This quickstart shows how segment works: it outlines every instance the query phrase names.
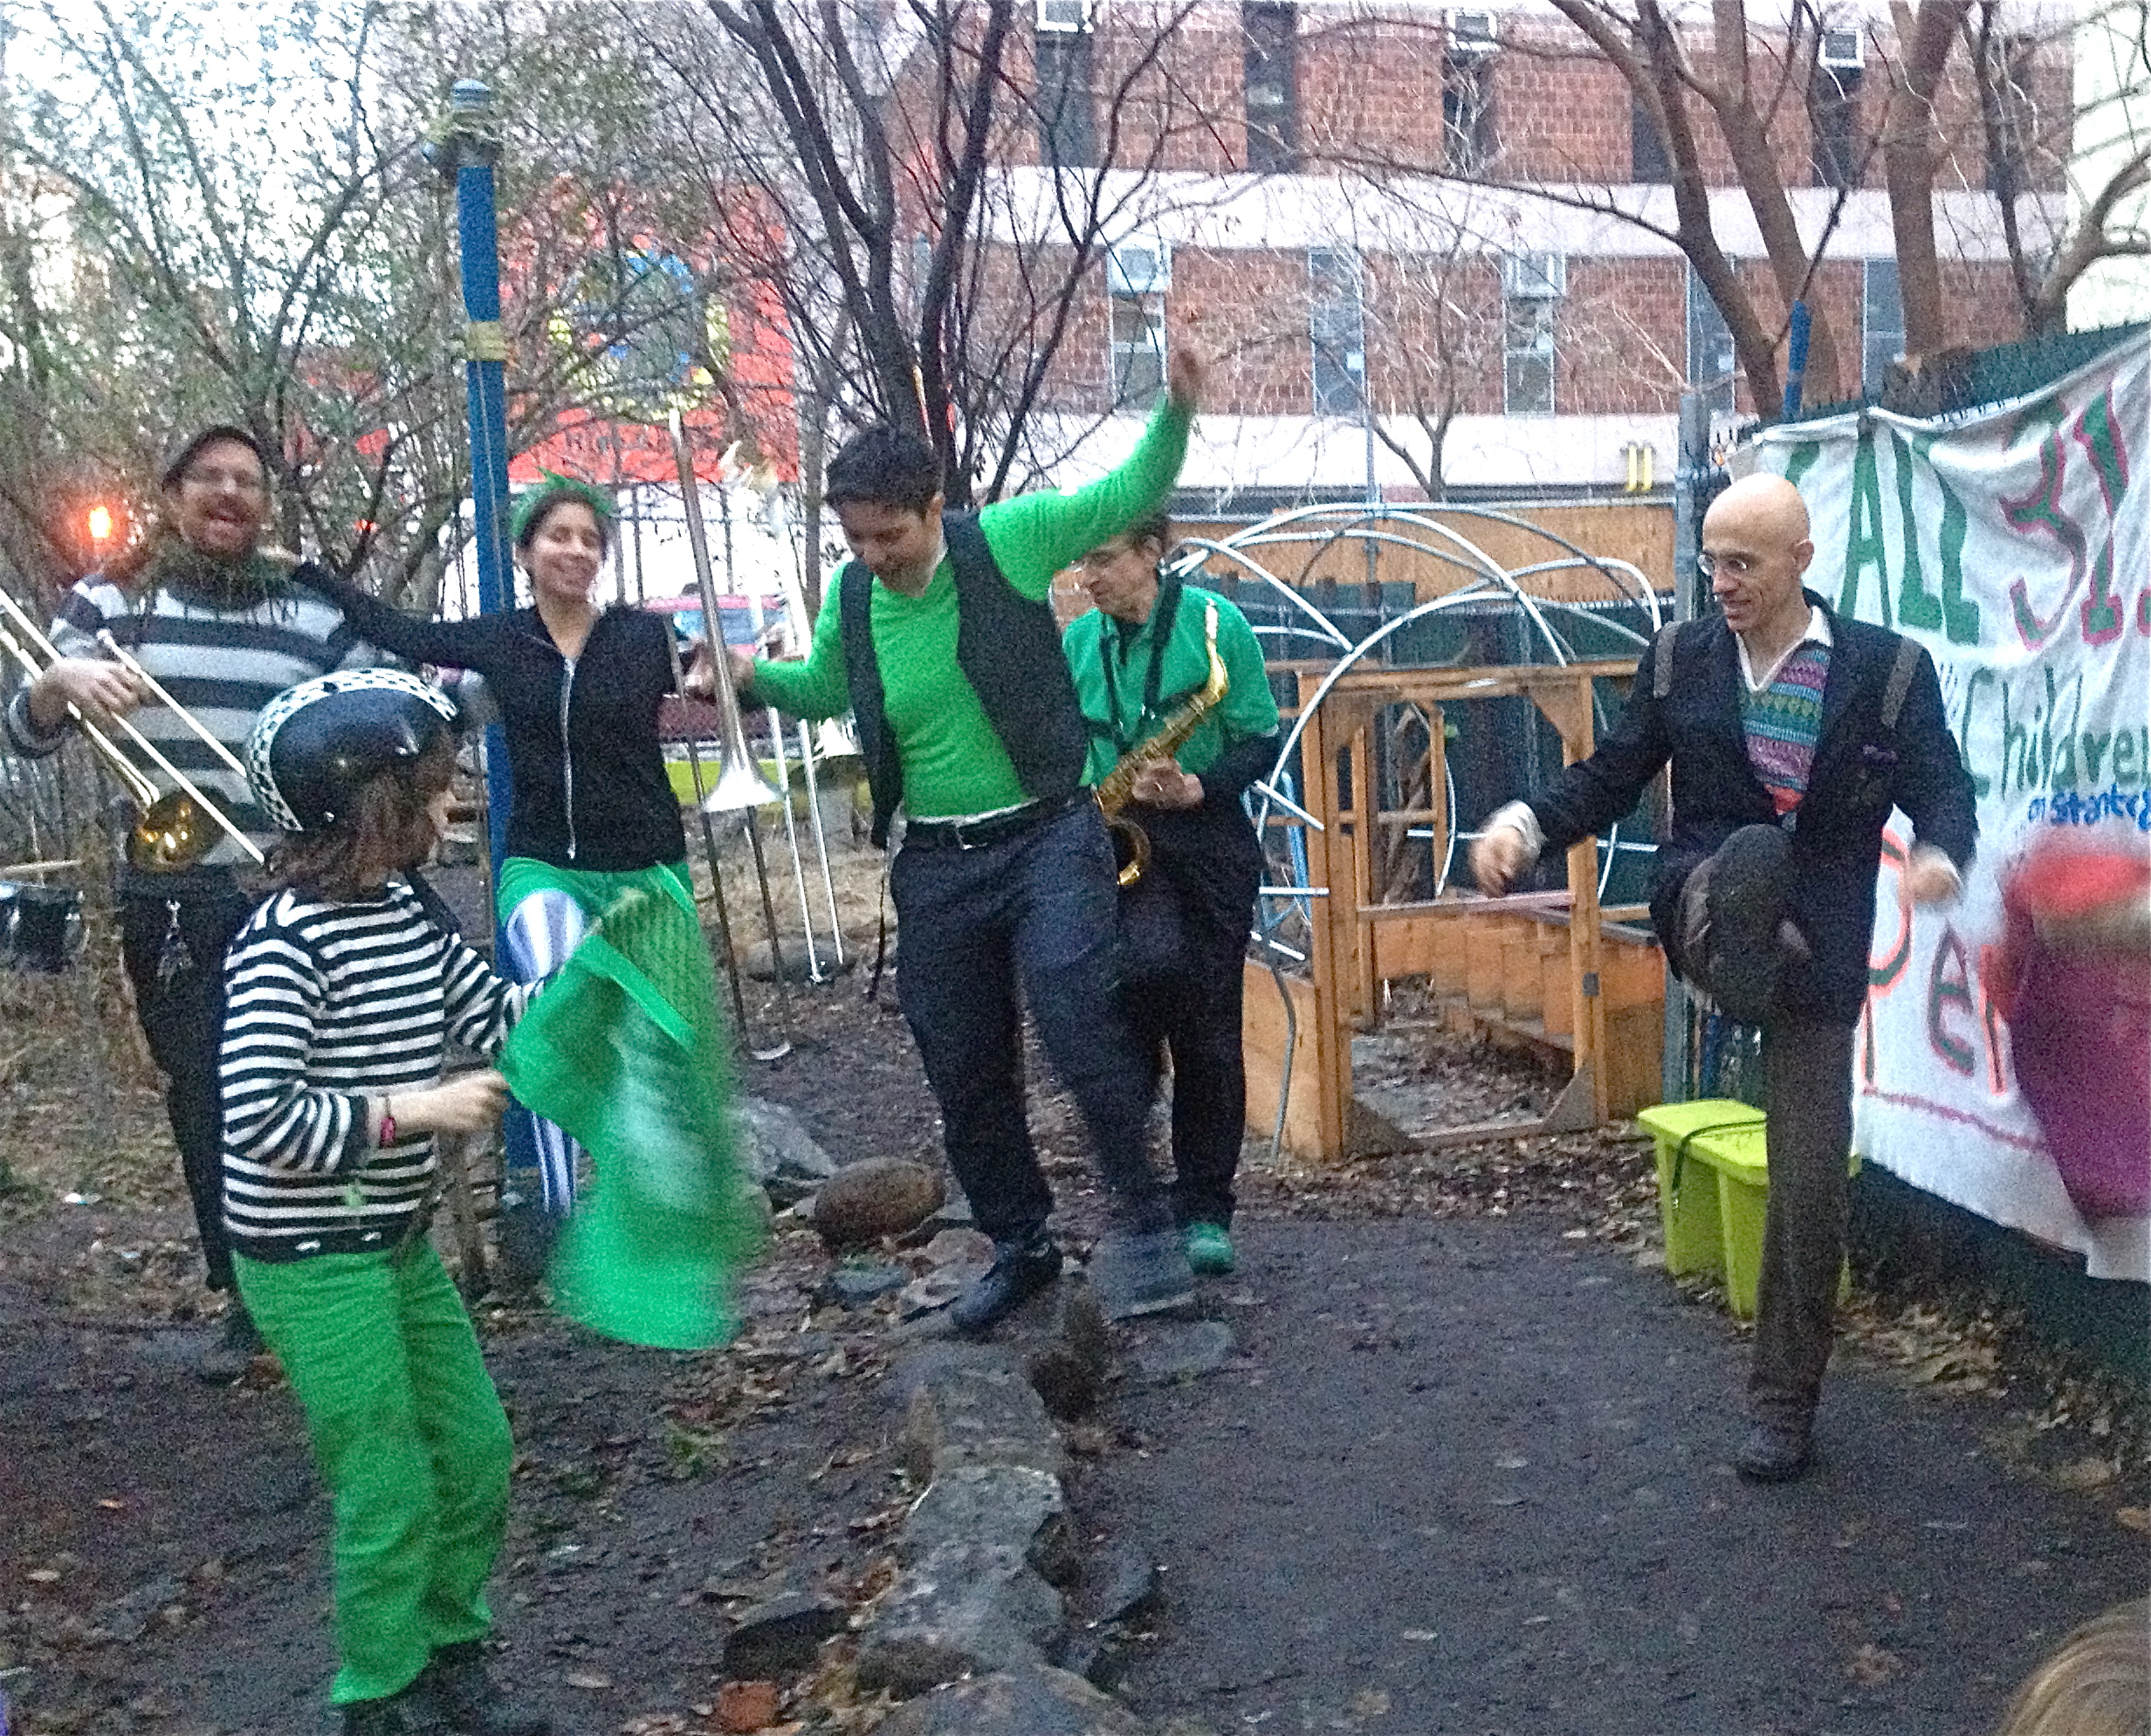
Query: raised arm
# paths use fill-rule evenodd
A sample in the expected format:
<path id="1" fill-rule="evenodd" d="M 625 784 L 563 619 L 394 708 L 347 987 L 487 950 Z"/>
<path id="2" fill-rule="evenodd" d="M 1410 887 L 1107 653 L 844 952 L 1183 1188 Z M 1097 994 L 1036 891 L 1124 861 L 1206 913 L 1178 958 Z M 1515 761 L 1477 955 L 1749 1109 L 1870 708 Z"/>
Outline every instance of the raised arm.
<path id="1" fill-rule="evenodd" d="M 430 663 L 484 671 L 502 632 L 499 616 L 484 616 L 453 621 L 436 620 L 393 607 L 347 581 L 322 574 L 316 583 L 343 613 L 347 622 L 359 638 L 386 652 L 417 663 Z"/>
<path id="2" fill-rule="evenodd" d="M 1002 571 L 1018 591 L 1038 600 L 1047 597 L 1055 576 L 1072 562 L 1168 500 L 1178 480 L 1206 374 L 1206 364 L 1198 352 L 1185 345 L 1174 348 L 1169 367 L 1169 395 L 1151 417 L 1142 439 L 1129 458 L 1111 473 L 1071 493 L 1035 492 L 988 506 L 979 515 L 980 527 Z"/>

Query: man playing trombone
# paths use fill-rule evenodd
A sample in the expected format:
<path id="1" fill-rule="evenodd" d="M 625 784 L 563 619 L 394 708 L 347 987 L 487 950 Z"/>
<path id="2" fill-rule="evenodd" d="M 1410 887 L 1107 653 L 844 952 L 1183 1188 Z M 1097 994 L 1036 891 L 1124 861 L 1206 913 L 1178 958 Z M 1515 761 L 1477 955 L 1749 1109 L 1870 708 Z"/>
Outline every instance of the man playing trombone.
<path id="1" fill-rule="evenodd" d="M 267 465 L 257 437 L 237 425 L 215 425 L 186 439 L 161 472 L 162 522 L 142 547 L 72 587 L 46 635 L 8 604 L 16 654 L 43 667 L 15 692 L 3 714 L 9 747 L 31 758 L 55 752 L 71 728 L 82 727 L 109 754 L 138 799 L 177 788 L 191 800 L 159 829 L 158 849 L 131 853 L 120 875 L 123 955 L 143 1033 L 167 1082 L 166 1104 L 196 1219 L 211 1289 L 234 1289 L 221 1200 L 218 1052 L 223 1014 L 223 962 L 228 943 L 253 907 L 236 872 L 259 861 L 276 828 L 255 804 L 238 758 L 262 707 L 289 686 L 333 669 L 379 662 L 321 590 L 319 570 L 259 547 L 271 513 Z M 235 1293 L 222 1335 L 201 1358 L 205 1379 L 235 1379 L 262 1343 Z"/>

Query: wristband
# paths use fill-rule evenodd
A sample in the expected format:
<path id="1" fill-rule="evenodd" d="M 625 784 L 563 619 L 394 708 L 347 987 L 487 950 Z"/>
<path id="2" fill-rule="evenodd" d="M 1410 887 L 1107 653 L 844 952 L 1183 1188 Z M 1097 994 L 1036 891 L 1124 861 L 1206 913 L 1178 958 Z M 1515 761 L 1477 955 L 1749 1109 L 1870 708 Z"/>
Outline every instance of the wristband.
<path id="1" fill-rule="evenodd" d="M 384 1096 L 375 1142 L 378 1149 L 386 1149 L 396 1143 L 397 1124 L 392 1110 L 393 1099 Z"/>

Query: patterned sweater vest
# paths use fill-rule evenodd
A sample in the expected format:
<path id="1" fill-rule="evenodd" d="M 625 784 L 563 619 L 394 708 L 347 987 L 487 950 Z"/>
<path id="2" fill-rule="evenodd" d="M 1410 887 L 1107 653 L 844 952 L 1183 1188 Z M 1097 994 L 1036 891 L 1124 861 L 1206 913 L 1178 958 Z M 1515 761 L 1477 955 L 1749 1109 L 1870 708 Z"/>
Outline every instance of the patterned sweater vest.
<path id="1" fill-rule="evenodd" d="M 1829 672 L 1830 647 L 1812 642 L 1803 644 L 1786 658 L 1769 684 L 1759 691 L 1742 685 L 1742 711 L 1747 751 L 1752 769 L 1772 799 L 1776 812 L 1782 816 L 1796 807 L 1805 793 L 1821 726 L 1824 693 Z"/>

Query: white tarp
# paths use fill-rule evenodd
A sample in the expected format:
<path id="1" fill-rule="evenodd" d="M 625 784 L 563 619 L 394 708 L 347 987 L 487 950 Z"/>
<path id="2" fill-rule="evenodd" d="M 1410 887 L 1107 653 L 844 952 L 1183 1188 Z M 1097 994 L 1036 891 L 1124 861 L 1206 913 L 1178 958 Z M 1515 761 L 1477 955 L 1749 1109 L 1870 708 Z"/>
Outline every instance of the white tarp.
<path id="1" fill-rule="evenodd" d="M 1760 466 L 1792 477 L 1811 506 L 1816 549 L 1809 585 L 1843 613 L 1908 634 L 1936 659 L 1948 717 L 1978 792 L 1979 854 L 1961 902 L 1941 909 L 1910 909 L 1898 894 L 1909 822 L 1894 815 L 1886 845 L 1867 1002 L 1856 1060 L 1856 1142 L 1863 1155 L 1914 1184 L 1995 1220 L 2085 1253 L 2093 1277 L 2151 1278 L 2151 1219 L 2086 1220 L 2074 1210 L 2013 1079 L 2006 1036 L 1985 979 L 2003 931 L 1998 874 L 2045 827 L 2132 838 L 2151 828 L 2151 337 L 2138 337 L 2052 387 L 1965 415 L 1922 422 L 1875 410 L 1765 431 L 1756 441 Z"/>

